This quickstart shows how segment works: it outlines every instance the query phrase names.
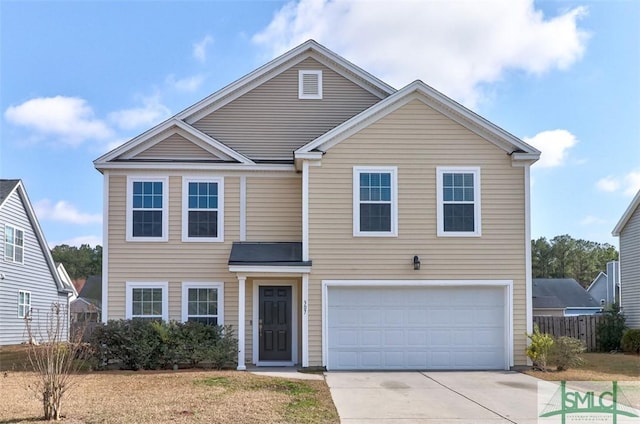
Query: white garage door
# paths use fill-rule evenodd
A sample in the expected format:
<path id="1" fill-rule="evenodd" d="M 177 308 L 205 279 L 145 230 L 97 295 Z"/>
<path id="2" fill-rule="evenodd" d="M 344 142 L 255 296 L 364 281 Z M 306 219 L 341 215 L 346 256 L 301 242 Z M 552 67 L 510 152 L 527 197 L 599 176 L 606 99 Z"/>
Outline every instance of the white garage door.
<path id="1" fill-rule="evenodd" d="M 506 369 L 506 329 L 505 287 L 464 287 L 362 287 L 328 286 L 327 341 L 328 355 L 327 368 L 331 370 L 385 369 Z"/>

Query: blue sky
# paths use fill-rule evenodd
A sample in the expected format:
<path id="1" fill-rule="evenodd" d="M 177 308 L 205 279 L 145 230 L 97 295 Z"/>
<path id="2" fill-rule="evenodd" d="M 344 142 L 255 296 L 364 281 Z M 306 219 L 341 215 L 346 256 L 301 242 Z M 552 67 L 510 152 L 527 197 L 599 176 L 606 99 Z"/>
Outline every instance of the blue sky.
<path id="1" fill-rule="evenodd" d="M 137 135 L 311 37 L 398 89 L 418 78 L 543 151 L 542 160 L 532 168 L 532 236 L 550 238 L 560 234 L 618 245 L 610 233 L 640 185 L 640 1 L 534 1 L 522 0 L 453 2 L 441 1 L 365 1 L 345 0 L 168 2 L 0 1 L 0 178 L 23 178 L 49 244 L 102 244 L 102 178 L 91 162 L 112 148 Z"/>

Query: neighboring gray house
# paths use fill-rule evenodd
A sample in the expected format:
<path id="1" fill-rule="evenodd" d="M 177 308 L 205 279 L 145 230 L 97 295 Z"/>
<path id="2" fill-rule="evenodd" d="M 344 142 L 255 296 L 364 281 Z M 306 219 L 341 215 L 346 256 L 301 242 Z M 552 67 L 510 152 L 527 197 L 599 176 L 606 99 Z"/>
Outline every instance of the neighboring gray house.
<path id="1" fill-rule="evenodd" d="M 612 232 L 614 236 L 619 237 L 620 266 L 621 306 L 626 318 L 627 325 L 632 328 L 640 328 L 640 190 L 636 195 Z"/>
<path id="2" fill-rule="evenodd" d="M 594 299 L 575 279 L 569 278 L 534 278 L 532 287 L 533 301 L 533 316 L 564 316 L 591 315 L 597 313 L 602 309 L 599 302 Z"/>
<path id="3" fill-rule="evenodd" d="M 30 318 L 34 332 L 33 337 L 37 339 L 43 339 L 46 332 L 47 319 L 51 312 L 52 304 L 58 303 L 64 306 L 65 328 L 65 338 L 68 327 L 68 308 L 69 296 L 73 291 L 61 279 L 33 209 L 21 180 L 0 180 L 0 230 L 2 234 L 2 243 L 0 243 L 0 345 L 20 344 L 29 340 L 24 319 Z"/>
<path id="4" fill-rule="evenodd" d="M 606 306 L 620 302 L 620 282 L 619 261 L 611 261 L 606 264 L 607 272 L 600 272 L 587 289 L 587 292 L 597 301 L 599 301 L 601 306 Z"/>

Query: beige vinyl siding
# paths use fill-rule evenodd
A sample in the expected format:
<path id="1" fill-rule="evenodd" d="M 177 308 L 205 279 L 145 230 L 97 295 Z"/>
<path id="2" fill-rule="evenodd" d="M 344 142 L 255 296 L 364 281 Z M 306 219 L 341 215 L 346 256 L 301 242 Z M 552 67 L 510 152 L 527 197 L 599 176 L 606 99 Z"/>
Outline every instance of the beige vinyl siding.
<path id="1" fill-rule="evenodd" d="M 310 57 L 193 124 L 193 126 L 252 159 L 293 159 L 292 152 L 296 149 L 378 102 L 379 98 Z M 323 94 L 321 100 L 305 99 L 298 99 L 298 70 L 322 70 L 323 86 Z"/>
<path id="2" fill-rule="evenodd" d="M 169 320 L 181 320 L 181 282 L 224 282 L 224 323 L 237 327 L 238 284 L 236 274 L 228 272 L 228 260 L 232 242 L 239 239 L 239 176 L 225 177 L 224 182 L 225 189 L 224 234 L 225 241 L 221 243 L 182 242 L 182 178 L 178 176 L 169 176 L 169 240 L 165 242 L 125 242 L 126 186 L 127 177 L 123 175 L 111 175 L 109 179 L 109 222 L 108 319 L 121 319 L 125 317 L 125 282 L 169 282 Z"/>
<path id="3" fill-rule="evenodd" d="M 321 305 L 321 281 L 328 279 L 358 279 L 485 280 L 514 280 L 514 350 L 515 364 L 525 364 L 524 348 L 526 343 L 525 258 L 524 167 L 514 167 L 507 153 L 458 124 L 416 100 L 397 110 L 329 150 L 324 156 L 320 167 L 310 167 L 309 206 L 310 258 L 313 262 L 309 298 L 310 305 Z M 481 167 L 481 191 L 482 237 L 436 237 L 436 170 L 437 166 L 468 166 Z M 353 166 L 397 166 L 398 190 L 398 237 L 353 237 Z M 310 365 L 321 365 L 321 307 L 309 309 Z M 420 271 L 414 271 L 412 264 L 413 255 L 418 255 L 423 263 Z"/>
<path id="4" fill-rule="evenodd" d="M 148 149 L 135 156 L 134 159 L 158 159 L 177 160 L 196 159 L 205 160 L 220 159 L 178 134 L 174 134 L 159 142 Z"/>
<path id="5" fill-rule="evenodd" d="M 621 294 L 621 302 L 627 321 L 627 325 L 632 328 L 640 328 L 640 207 L 638 207 L 632 215 L 620 233 L 620 272 Z"/>
<path id="6" fill-rule="evenodd" d="M 267 241 L 271 242 L 302 241 L 301 216 L 301 177 L 298 175 L 291 178 L 281 177 L 259 177 L 247 178 L 247 218 L 246 233 L 247 241 Z"/>

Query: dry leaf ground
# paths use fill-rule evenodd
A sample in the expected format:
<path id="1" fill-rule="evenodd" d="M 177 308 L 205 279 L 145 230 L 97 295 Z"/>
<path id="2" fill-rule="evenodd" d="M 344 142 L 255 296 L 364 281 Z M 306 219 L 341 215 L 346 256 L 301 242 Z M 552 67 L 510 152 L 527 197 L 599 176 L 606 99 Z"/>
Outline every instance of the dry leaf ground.
<path id="1" fill-rule="evenodd" d="M 67 423 L 238 423 L 338 423 L 339 419 L 328 388 L 324 380 L 291 380 L 255 375 L 247 372 L 225 371 L 181 370 L 177 371 L 111 371 L 82 373 L 75 376 L 73 386 L 65 395 L 62 414 Z M 43 413 L 41 404 L 31 388 L 37 380 L 35 373 L 24 370 L 19 361 L 11 361 L 7 358 L 20 358 L 14 352 L 2 347 L 0 354 L 0 423 L 40 422 Z"/>

